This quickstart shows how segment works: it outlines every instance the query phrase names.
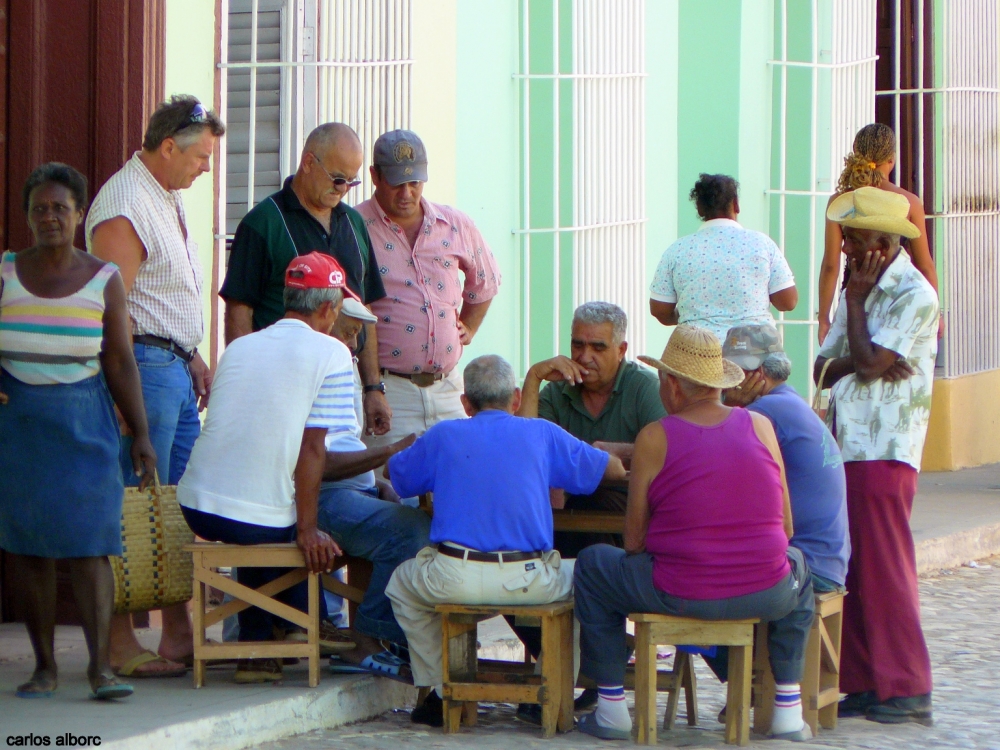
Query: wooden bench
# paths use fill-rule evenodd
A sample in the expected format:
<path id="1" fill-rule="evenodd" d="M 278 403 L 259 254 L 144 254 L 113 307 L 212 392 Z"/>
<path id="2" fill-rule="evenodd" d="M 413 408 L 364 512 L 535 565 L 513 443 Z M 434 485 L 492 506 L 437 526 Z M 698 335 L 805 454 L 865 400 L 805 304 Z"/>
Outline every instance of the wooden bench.
<path id="1" fill-rule="evenodd" d="M 478 701 L 540 704 L 542 708 L 542 729 L 544 738 L 551 738 L 557 730 L 567 732 L 573 729 L 573 601 L 526 606 L 442 604 L 435 608 L 442 616 L 444 732 L 458 732 L 463 719 L 468 727 L 477 724 Z M 540 624 L 542 637 L 541 674 L 536 676 L 531 663 L 479 661 L 477 654 L 477 624 L 498 615 L 508 615 L 527 625 Z"/>
<path id="2" fill-rule="evenodd" d="M 832 730 L 836 728 L 838 703 L 840 698 L 839 677 L 844 594 L 837 592 L 816 594 L 815 603 L 816 610 L 805 653 L 805 667 L 801 690 L 803 718 L 816 736 L 819 726 Z M 775 682 L 769 665 L 766 632 L 766 623 L 760 623 L 756 639 L 754 674 L 755 691 L 754 708 L 754 732 L 767 735 L 771 725 L 775 692 Z"/>
<path id="3" fill-rule="evenodd" d="M 656 666 L 657 644 L 684 644 L 700 646 L 720 645 L 729 647 L 728 709 L 726 718 L 725 739 L 727 744 L 746 745 L 749 740 L 752 661 L 751 652 L 754 640 L 754 626 L 760 621 L 755 619 L 711 621 L 644 613 L 633 613 L 628 616 L 635 624 L 635 638 L 636 646 L 635 709 L 638 744 L 657 744 L 657 712 L 656 697 L 658 678 Z M 689 720 L 697 714 L 696 704 L 691 699 L 695 686 L 692 679 L 688 702 Z M 674 711 L 679 690 L 671 695 Z M 668 701 L 668 714 L 672 707 Z"/>
<path id="4" fill-rule="evenodd" d="M 184 548 L 193 554 L 194 570 L 193 622 L 194 628 L 194 688 L 204 686 L 205 664 L 210 659 L 241 659 L 298 657 L 309 659 L 309 687 L 318 686 L 320 659 L 319 634 L 319 576 L 306 570 L 304 556 L 295 544 L 232 545 L 217 543 L 195 543 Z M 308 637 L 307 643 L 277 642 L 252 642 L 208 643 L 205 636 L 206 629 L 230 616 L 251 607 L 255 606 L 305 629 Z M 220 567 L 261 567 L 294 568 L 277 579 L 255 590 L 215 571 Z M 274 599 L 276 595 L 305 580 L 308 581 L 308 614 Z M 211 586 L 232 596 L 233 600 L 206 613 L 205 586 Z"/>

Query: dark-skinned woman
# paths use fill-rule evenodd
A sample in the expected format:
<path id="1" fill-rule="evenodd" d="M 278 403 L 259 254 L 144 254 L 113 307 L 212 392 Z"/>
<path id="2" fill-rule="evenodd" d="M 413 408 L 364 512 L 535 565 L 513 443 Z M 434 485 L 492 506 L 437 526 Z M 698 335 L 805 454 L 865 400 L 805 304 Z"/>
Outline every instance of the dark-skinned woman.
<path id="1" fill-rule="evenodd" d="M 73 592 L 81 614 L 90 658 L 87 674 L 94 698 L 109 699 L 130 696 L 132 687 L 115 679 L 108 658 L 109 625 L 113 609 L 114 585 L 108 555 L 121 555 L 120 520 L 124 493 L 119 458 L 119 428 L 113 402 L 135 437 L 131 452 L 134 469 L 147 485 L 152 478 L 157 459 L 149 440 L 138 370 L 133 357 L 124 286 L 116 266 L 102 261 L 74 247 L 74 236 L 84 216 L 87 198 L 85 177 L 67 165 L 49 162 L 32 172 L 23 189 L 24 206 L 36 244 L 20 252 L 4 254 L 0 263 L 0 479 L 0 547 L 12 555 L 17 591 L 37 662 L 31 679 L 17 688 L 18 698 L 49 697 L 58 686 L 53 646 L 56 603 L 56 559 L 68 560 Z"/>

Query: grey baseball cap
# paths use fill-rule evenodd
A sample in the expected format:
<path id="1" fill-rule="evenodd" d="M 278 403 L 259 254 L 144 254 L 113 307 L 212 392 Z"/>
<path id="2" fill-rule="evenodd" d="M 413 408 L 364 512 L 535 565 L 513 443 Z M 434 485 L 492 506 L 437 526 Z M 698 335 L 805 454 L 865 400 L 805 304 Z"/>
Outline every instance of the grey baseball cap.
<path id="1" fill-rule="evenodd" d="M 737 326 L 730 329 L 727 333 L 723 343 L 722 352 L 724 358 L 736 364 L 746 371 L 756 370 L 769 354 L 784 351 L 778 332 L 774 326 L 769 325 L 757 325 Z"/>
<path id="2" fill-rule="evenodd" d="M 379 167 L 382 174 L 390 185 L 396 186 L 406 182 L 427 181 L 427 155 L 423 142 L 413 131 L 397 129 L 383 134 L 376 140 L 373 151 L 373 164 Z"/>
<path id="3" fill-rule="evenodd" d="M 376 322 L 378 319 L 358 300 L 345 296 L 343 302 L 344 303 L 340 314 L 366 322 Z"/>

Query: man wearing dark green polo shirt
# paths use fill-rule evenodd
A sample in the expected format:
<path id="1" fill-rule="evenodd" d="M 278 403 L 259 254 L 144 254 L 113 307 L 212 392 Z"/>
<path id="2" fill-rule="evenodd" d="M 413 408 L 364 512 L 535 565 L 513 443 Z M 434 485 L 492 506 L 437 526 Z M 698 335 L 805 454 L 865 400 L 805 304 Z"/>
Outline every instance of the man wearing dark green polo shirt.
<path id="1" fill-rule="evenodd" d="M 522 391 L 522 404 L 517 416 L 543 418 L 559 425 L 575 437 L 619 456 L 628 468 L 630 464 L 632 447 L 638 433 L 648 424 L 667 416 L 659 396 L 658 378 L 654 372 L 625 359 L 627 318 L 625 312 L 616 305 L 603 302 L 588 302 L 575 310 L 572 324 L 571 343 L 572 359 L 560 355 L 532 366 L 525 379 Z M 593 494 L 585 496 L 566 495 L 564 508 L 575 509 L 625 511 L 627 491 L 624 487 L 601 487 Z M 563 557 L 575 557 L 583 547 L 602 542 L 622 545 L 619 535 L 580 533 L 556 533 L 555 545 Z M 561 499 L 554 496 L 553 501 L 557 507 Z M 549 382 L 541 389 L 542 381 Z"/>
<path id="2" fill-rule="evenodd" d="M 359 184 L 358 175 L 363 163 L 363 147 L 355 132 L 343 123 L 326 123 L 313 130 L 307 138 L 296 174 L 286 179 L 282 189 L 257 204 L 239 223 L 232 245 L 226 278 L 218 294 L 225 300 L 225 342 L 267 327 L 284 316 L 283 294 L 285 269 L 294 257 L 317 251 L 334 257 L 345 271 L 348 287 L 367 305 L 386 296 L 364 218 L 342 200 L 350 188 Z M 358 368 L 364 386 L 365 428 L 371 434 L 385 434 L 390 428 L 391 411 L 386 401 L 379 368 L 375 324 L 367 324 L 358 337 Z"/>

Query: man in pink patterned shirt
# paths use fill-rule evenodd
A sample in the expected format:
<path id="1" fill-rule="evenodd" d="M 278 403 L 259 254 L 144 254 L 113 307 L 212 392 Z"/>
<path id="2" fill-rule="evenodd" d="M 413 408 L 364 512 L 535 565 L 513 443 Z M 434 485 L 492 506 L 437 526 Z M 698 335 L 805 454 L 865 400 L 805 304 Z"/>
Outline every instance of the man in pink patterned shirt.
<path id="1" fill-rule="evenodd" d="M 421 434 L 439 421 L 466 417 L 460 398 L 464 387 L 457 367 L 464 347 L 473 340 L 500 285 L 500 273 L 493 254 L 471 219 L 457 209 L 429 202 L 421 196 L 427 177 L 427 153 L 421 139 L 411 131 L 395 130 L 382 135 L 375 143 L 371 173 L 375 189 L 374 196 L 356 207 L 365 219 L 387 296 L 371 305 L 372 312 L 377 315 L 378 355 L 384 383 L 365 389 L 383 388 L 392 412 L 392 428 L 386 435 L 365 437 L 370 446 L 388 444 L 409 433 Z"/>

